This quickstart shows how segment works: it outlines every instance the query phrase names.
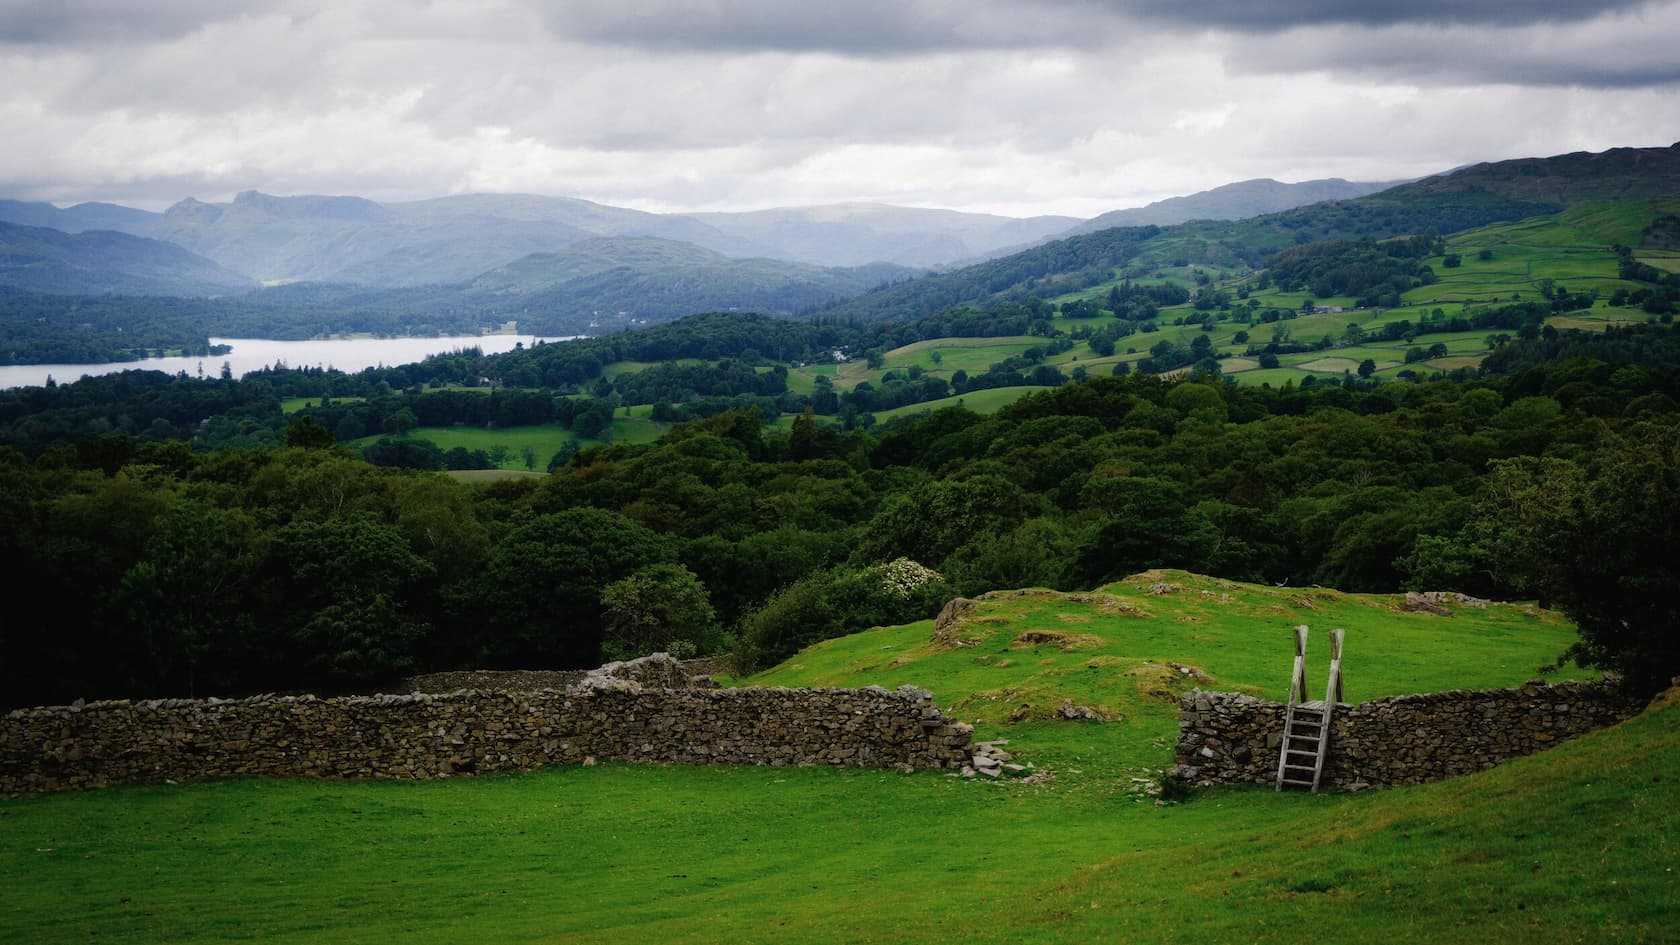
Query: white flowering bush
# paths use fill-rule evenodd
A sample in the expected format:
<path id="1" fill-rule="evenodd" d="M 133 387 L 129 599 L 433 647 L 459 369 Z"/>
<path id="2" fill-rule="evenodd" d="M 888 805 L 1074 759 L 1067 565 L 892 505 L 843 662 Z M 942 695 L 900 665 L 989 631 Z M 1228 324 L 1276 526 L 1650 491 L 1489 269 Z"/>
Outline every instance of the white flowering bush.
<path id="1" fill-rule="evenodd" d="M 883 590 L 906 600 L 910 599 L 920 587 L 931 582 L 944 582 L 944 577 L 940 573 L 906 557 L 900 557 L 892 561 L 869 569 L 871 573 L 879 577 Z"/>

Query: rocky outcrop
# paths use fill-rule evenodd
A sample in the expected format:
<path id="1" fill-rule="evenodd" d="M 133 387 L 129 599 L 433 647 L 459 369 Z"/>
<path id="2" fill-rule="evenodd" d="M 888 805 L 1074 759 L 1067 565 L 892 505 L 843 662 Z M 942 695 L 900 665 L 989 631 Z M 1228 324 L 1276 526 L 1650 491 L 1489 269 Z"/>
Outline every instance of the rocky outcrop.
<path id="1" fill-rule="evenodd" d="M 1401 605 L 1403 610 L 1414 613 L 1424 613 L 1439 616 L 1452 616 L 1452 611 L 1436 600 L 1423 593 L 1407 591 Z"/>
<path id="2" fill-rule="evenodd" d="M 1612 682 L 1546 684 L 1536 681 L 1517 688 L 1474 691 L 1458 690 L 1381 699 L 1356 705 L 1340 705 L 1333 715 L 1323 785 L 1347 789 L 1421 783 L 1476 771 L 1553 746 L 1561 740 L 1625 720 L 1642 710 L 1644 703 Z M 1174 777 L 1198 785 L 1275 782 L 1286 706 L 1240 694 L 1193 690 L 1181 697 Z"/>
<path id="3" fill-rule="evenodd" d="M 978 602 L 972 599 L 957 597 L 947 602 L 936 617 L 931 638 L 932 642 L 944 645 L 952 645 L 957 642 L 963 616 L 978 607 Z"/>
<path id="4" fill-rule="evenodd" d="M 632 681 L 644 689 L 714 688 L 715 684 L 707 677 L 692 677 L 680 661 L 664 653 L 656 653 L 648 656 L 626 661 L 611 662 L 589 672 L 584 679 L 586 683 L 590 677 L 604 677 Z"/>

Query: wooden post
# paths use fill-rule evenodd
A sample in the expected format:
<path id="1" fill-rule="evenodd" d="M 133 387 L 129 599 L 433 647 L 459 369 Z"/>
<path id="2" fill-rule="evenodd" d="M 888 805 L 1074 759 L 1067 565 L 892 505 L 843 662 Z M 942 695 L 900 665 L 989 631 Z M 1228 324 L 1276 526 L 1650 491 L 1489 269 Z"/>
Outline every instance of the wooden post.
<path id="1" fill-rule="evenodd" d="M 1330 636 L 1331 648 L 1331 658 L 1329 678 L 1326 700 L 1327 709 L 1332 708 L 1338 703 L 1343 702 L 1343 689 L 1340 664 L 1342 653 L 1342 648 L 1345 631 L 1340 628 L 1332 629 Z"/>
<path id="2" fill-rule="evenodd" d="M 1306 701 L 1306 679 L 1304 657 L 1309 628 L 1305 625 L 1299 625 L 1294 628 L 1295 657 L 1291 685 L 1286 704 L 1294 704 L 1298 702 Z"/>

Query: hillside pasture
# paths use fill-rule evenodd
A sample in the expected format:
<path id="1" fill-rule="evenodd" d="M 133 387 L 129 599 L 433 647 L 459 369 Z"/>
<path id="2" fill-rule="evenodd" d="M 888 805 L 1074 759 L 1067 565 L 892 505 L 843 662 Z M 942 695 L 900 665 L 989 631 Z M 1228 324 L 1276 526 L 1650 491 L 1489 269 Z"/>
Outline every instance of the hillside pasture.
<path id="1" fill-rule="evenodd" d="M 875 414 L 878 421 L 883 422 L 907 416 L 914 416 L 954 406 L 960 406 L 979 414 L 989 414 L 1029 394 L 1053 389 L 1041 386 L 1018 386 L 970 391 L 964 394 L 927 402 L 881 411 Z"/>

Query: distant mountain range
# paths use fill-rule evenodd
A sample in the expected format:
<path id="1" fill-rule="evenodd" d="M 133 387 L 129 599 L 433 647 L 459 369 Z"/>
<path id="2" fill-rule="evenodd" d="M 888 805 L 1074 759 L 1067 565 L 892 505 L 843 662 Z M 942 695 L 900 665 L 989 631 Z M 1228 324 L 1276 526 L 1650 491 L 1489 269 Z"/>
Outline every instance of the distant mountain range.
<path id="1" fill-rule="evenodd" d="M 168 241 L 262 282 L 331 281 L 390 287 L 463 282 L 528 254 L 554 252 L 576 242 L 599 237 L 645 237 L 681 242 L 735 258 L 761 258 L 828 267 L 887 263 L 918 268 L 935 266 L 1054 236 L 1078 219 L 1052 216 L 1022 220 L 1000 216 L 864 204 L 795 208 L 739 213 L 655 214 L 570 198 L 487 194 L 383 204 L 356 197 L 276 197 L 248 190 L 228 203 L 207 203 L 189 198 L 158 214 L 107 204 L 82 204 L 62 209 L 47 204 L 0 200 L 0 220 L 58 229 L 70 233 L 102 228 Z"/>
<path id="2" fill-rule="evenodd" d="M 1680 145 L 1477 164 L 1361 196 L 1341 196 L 1380 184 L 1248 181 L 1082 222 L 1059 216 L 1024 219 L 865 204 L 687 215 L 655 214 L 564 198 L 482 194 L 386 205 L 356 197 L 274 197 L 250 191 L 223 205 L 187 199 L 158 214 L 109 204 L 54 205 L 0 200 L 0 276 L 0 339 L 28 337 L 11 360 L 62 355 L 94 316 L 105 333 L 94 359 L 123 357 L 137 347 L 179 347 L 233 324 L 262 337 L 312 337 L 331 333 L 470 331 L 515 320 L 522 330 L 545 334 L 600 334 L 714 310 L 908 324 L 941 311 L 980 305 L 952 317 L 986 320 L 989 305 L 1076 293 L 1121 277 L 1144 279 L 1189 266 L 1260 267 L 1280 249 L 1326 239 L 1383 238 L 1432 230 L 1442 233 L 1556 212 L 1582 201 L 1680 194 Z M 1311 200 L 1330 198 L 1254 216 L 1253 208 Z M 1102 226 L 1141 218 L 1162 221 L 1138 226 Z M 837 265 L 885 257 L 918 261 Z M 939 264 L 955 255 L 978 264 Z"/>
<path id="3" fill-rule="evenodd" d="M 1052 294 L 1107 277 L 1116 267 L 1154 265 L 1152 259 L 1257 263 L 1283 245 L 1335 235 L 1379 235 L 1435 227 L 1443 232 L 1517 215 L 1549 212 L 1575 201 L 1680 192 L 1680 148 L 1647 148 L 1479 164 L 1395 187 L 1331 179 L 1288 184 L 1270 180 L 1244 181 L 1082 221 L 1057 215 L 1025 218 L 860 203 L 728 213 L 657 214 L 562 197 L 483 194 L 386 204 L 352 196 L 273 196 L 250 190 L 223 204 L 184 199 L 161 214 L 98 202 L 60 208 L 44 203 L 0 202 L 0 284 L 46 293 L 90 295 L 236 296 L 259 305 L 296 305 L 321 313 L 337 305 L 393 313 L 450 311 L 569 332 L 664 320 L 699 311 L 739 309 L 786 315 L 856 299 L 834 310 L 837 317 L 900 318 L 924 314 L 928 305 Z M 1117 226 L 1166 227 L 1162 234 L 1087 241 Z M 928 269 L 951 269 L 928 280 Z"/>
<path id="4" fill-rule="evenodd" d="M 657 214 L 562 197 L 484 194 L 385 204 L 352 196 L 273 196 L 250 190 L 223 204 L 187 198 L 160 214 L 101 202 L 65 207 L 0 199 L 0 221 L 76 234 L 103 229 L 171 243 L 248 280 L 262 283 L 323 282 L 388 288 L 468 283 L 531 254 L 553 254 L 598 238 L 644 238 L 684 243 L 725 257 L 849 268 L 885 263 L 910 269 L 946 268 L 1020 250 L 1053 238 L 1143 219 L 1165 225 L 1193 218 L 1229 219 L 1380 187 L 1335 181 L 1292 184 L 1254 180 L 1085 221 L 1060 215 L 1025 218 L 859 203 L 724 213 Z M 135 291 L 189 293 L 189 285 L 224 293 L 236 283 L 203 277 L 204 263 L 195 262 L 176 279 L 157 272 L 138 282 L 125 273 L 78 282 L 66 272 L 54 280 L 36 278 L 27 285 L 40 291 L 83 292 Z M 810 268 L 783 269 L 779 278 L 798 279 Z M 93 272 L 100 264 L 92 258 L 76 271 Z M 818 281 L 826 292 L 835 280 L 825 275 Z M 751 307 L 757 300 L 742 297 L 740 307 Z"/>

